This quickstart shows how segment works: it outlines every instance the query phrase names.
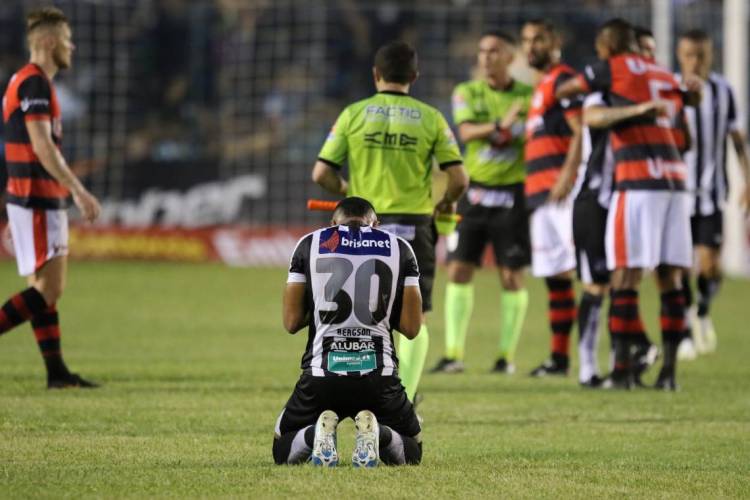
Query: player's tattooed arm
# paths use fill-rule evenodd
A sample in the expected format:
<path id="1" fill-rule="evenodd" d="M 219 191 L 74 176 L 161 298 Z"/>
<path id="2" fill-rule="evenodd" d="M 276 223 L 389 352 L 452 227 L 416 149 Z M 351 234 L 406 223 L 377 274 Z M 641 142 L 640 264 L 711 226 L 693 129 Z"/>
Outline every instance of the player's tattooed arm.
<path id="1" fill-rule="evenodd" d="M 33 150 L 45 170 L 70 191 L 76 204 L 85 220 L 92 222 L 98 217 L 101 211 L 99 202 L 83 185 L 69 167 L 65 159 L 52 139 L 51 126 L 50 122 L 46 120 L 35 120 L 25 122 Z"/>
<path id="2" fill-rule="evenodd" d="M 315 164 L 312 173 L 312 180 L 329 192 L 345 196 L 348 189 L 348 182 L 340 175 L 338 171 L 329 164 L 323 161 L 319 160 Z"/>
<path id="3" fill-rule="evenodd" d="M 307 310 L 305 297 L 306 283 L 287 283 L 283 296 L 283 323 L 284 327 L 291 335 L 305 327 L 309 320 L 309 311 Z"/>

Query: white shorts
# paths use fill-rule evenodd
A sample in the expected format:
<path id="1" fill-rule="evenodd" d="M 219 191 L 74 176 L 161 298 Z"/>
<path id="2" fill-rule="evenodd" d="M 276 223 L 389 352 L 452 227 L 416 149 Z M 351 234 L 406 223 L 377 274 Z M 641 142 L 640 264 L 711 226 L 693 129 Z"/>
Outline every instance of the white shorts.
<path id="1" fill-rule="evenodd" d="M 21 276 L 28 276 L 33 274 L 47 262 L 56 257 L 67 255 L 68 251 L 68 219 L 66 210 L 51 210 L 28 208 L 12 204 L 7 204 L 7 213 L 18 270 Z"/>
<path id="2" fill-rule="evenodd" d="M 692 242 L 690 220 L 691 199 L 689 193 L 681 192 L 635 190 L 633 191 L 618 191 L 613 194 L 607 221 L 606 242 L 607 264 L 609 269 L 622 268 L 632 268 L 653 269 L 662 264 L 680 267 L 690 267 L 692 259 Z"/>
<path id="3" fill-rule="evenodd" d="M 562 203 L 546 203 L 537 208 L 532 214 L 530 220 L 530 233 L 532 249 L 532 274 L 537 277 L 550 277 L 576 269 L 575 249 L 573 242 L 572 219 L 573 213 L 573 201 L 569 199 Z"/>

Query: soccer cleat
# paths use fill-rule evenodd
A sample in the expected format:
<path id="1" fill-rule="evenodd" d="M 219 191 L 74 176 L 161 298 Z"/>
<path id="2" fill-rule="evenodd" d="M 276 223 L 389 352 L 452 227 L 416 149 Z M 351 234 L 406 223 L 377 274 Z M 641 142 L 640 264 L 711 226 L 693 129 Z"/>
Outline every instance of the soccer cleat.
<path id="1" fill-rule="evenodd" d="M 337 441 L 336 434 L 336 430 L 339 419 L 335 412 L 329 410 L 324 410 L 318 418 L 315 428 L 315 435 L 313 443 L 313 449 L 310 460 L 312 464 L 316 466 L 333 467 L 338 464 L 338 455 L 336 447 Z"/>
<path id="2" fill-rule="evenodd" d="M 515 373 L 516 369 L 514 364 L 507 362 L 507 360 L 503 358 L 499 358 L 496 362 L 494 366 L 491 370 L 491 372 L 498 373 L 512 374 Z"/>
<path id="3" fill-rule="evenodd" d="M 431 373 L 462 373 L 464 370 L 464 365 L 462 361 L 454 359 L 446 358 L 441 358 L 436 366 L 431 369 Z"/>
<path id="4" fill-rule="evenodd" d="M 602 381 L 601 388 L 607 390 L 630 390 L 632 387 L 632 382 L 630 378 L 627 374 L 619 374 L 615 372 Z"/>
<path id="5" fill-rule="evenodd" d="M 679 387 L 676 382 L 674 373 L 669 371 L 662 368 L 655 384 L 654 388 L 658 390 L 669 391 L 677 391 Z"/>
<path id="6" fill-rule="evenodd" d="M 710 353 L 715 351 L 717 346 L 717 336 L 711 319 L 708 315 L 703 317 L 698 317 L 698 333 L 701 339 L 700 345 L 696 344 L 696 348 L 700 354 Z"/>
<path id="7" fill-rule="evenodd" d="M 542 363 L 542 364 L 530 372 L 530 376 L 535 377 L 544 377 L 549 375 L 562 376 L 567 376 L 568 372 L 568 362 L 565 360 L 550 358 Z"/>
<path id="8" fill-rule="evenodd" d="M 71 388 L 75 387 L 80 388 L 98 388 L 99 384 L 84 379 L 77 374 L 69 373 L 61 377 L 48 378 L 47 385 L 47 389 L 54 389 Z"/>
<path id="9" fill-rule="evenodd" d="M 603 384 L 605 380 L 597 375 L 592 375 L 588 380 L 579 382 L 580 386 L 584 388 L 600 388 Z"/>
<path id="10" fill-rule="evenodd" d="M 695 343 L 692 338 L 686 337 L 681 341 L 679 345 L 677 354 L 678 360 L 685 361 L 691 361 L 696 359 L 698 354 Z"/>
<path id="11" fill-rule="evenodd" d="M 379 428 L 377 420 L 374 414 L 368 410 L 361 410 L 355 417 L 355 445 L 352 456 L 352 463 L 355 468 L 370 468 L 377 467 L 379 460 Z"/>

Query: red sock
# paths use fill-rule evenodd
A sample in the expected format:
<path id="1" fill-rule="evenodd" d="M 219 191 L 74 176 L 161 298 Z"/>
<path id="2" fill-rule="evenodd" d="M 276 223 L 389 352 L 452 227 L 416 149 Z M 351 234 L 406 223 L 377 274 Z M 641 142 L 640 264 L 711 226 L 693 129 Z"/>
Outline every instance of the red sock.
<path id="1" fill-rule="evenodd" d="M 551 346 L 551 353 L 567 357 L 569 352 L 569 343 L 570 333 L 577 314 L 572 280 L 567 279 L 547 278 L 546 281 L 548 287 L 549 297 L 549 320 L 552 333 Z"/>
<path id="2" fill-rule="evenodd" d="M 67 375 L 68 371 L 63 361 L 61 349 L 59 319 L 55 304 L 33 317 L 31 321 L 35 337 L 44 360 L 49 376 L 53 378 Z"/>
<path id="3" fill-rule="evenodd" d="M 609 313 L 609 327 L 612 338 L 612 342 L 614 346 L 622 347 L 622 349 L 616 349 L 615 358 L 615 370 L 628 370 L 630 365 L 629 347 L 631 343 L 646 335 L 639 311 L 639 295 L 637 290 L 629 290 L 612 290 Z"/>
<path id="4" fill-rule="evenodd" d="M 30 319 L 35 315 L 45 310 L 47 306 L 44 298 L 39 291 L 32 287 L 30 287 L 25 290 L 11 297 L 0 309 L 0 335 Z"/>
<path id="5" fill-rule="evenodd" d="M 685 298 L 684 293 L 680 290 L 673 290 L 661 294 L 661 302 L 660 321 L 662 333 L 662 338 L 664 343 L 679 343 L 683 336 L 683 333 L 686 327 L 685 312 Z"/>

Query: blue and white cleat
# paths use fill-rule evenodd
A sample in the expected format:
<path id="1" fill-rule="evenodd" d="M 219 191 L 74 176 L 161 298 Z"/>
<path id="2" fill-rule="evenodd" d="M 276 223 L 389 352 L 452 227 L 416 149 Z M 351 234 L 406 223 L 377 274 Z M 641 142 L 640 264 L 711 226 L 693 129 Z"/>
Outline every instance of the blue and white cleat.
<path id="1" fill-rule="evenodd" d="M 313 449 L 310 460 L 312 464 L 316 466 L 335 467 L 338 463 L 337 442 L 336 431 L 339 419 L 335 412 L 330 410 L 326 410 L 321 413 L 315 425 L 315 435 L 313 445 Z"/>
<path id="2" fill-rule="evenodd" d="M 374 414 L 368 410 L 362 410 L 355 416 L 355 445 L 352 457 L 352 463 L 355 468 L 370 468 L 377 467 L 379 460 L 379 428 L 377 420 Z"/>

